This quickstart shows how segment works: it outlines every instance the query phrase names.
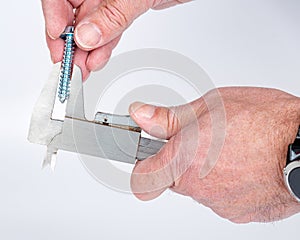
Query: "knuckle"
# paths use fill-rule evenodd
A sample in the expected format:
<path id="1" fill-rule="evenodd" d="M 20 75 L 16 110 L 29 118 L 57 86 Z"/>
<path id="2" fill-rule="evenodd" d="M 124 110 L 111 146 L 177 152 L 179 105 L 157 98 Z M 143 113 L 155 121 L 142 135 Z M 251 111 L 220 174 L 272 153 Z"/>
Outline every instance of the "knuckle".
<path id="1" fill-rule="evenodd" d="M 155 7 L 161 4 L 162 4 L 162 0 L 150 0 L 149 2 L 151 3 L 151 7 Z"/>
<path id="2" fill-rule="evenodd" d="M 163 151 L 160 158 L 160 168 L 162 171 L 164 176 L 166 176 L 168 180 L 168 185 L 171 186 L 173 185 L 177 177 L 178 167 L 179 169 L 178 161 L 178 157 L 176 151 L 177 151 L 176 148 L 174 141 L 173 140 L 168 142 L 168 147 L 163 149 Z"/>
<path id="3" fill-rule="evenodd" d="M 115 28 L 123 28 L 128 26 L 130 24 L 126 15 L 122 10 L 126 8 L 124 7 L 118 6 L 121 4 L 116 2 L 118 1 L 109 1 L 108 3 L 104 4 L 101 10 L 103 15 L 107 21 L 108 26 L 111 26 Z"/>
<path id="4" fill-rule="evenodd" d="M 179 124 L 180 125 L 178 117 L 177 117 L 175 112 L 177 112 L 173 109 L 172 111 L 172 109 L 168 109 L 167 112 L 167 118 L 166 116 L 167 122 L 167 129 L 168 133 L 167 131 L 168 139 L 175 131 L 176 133 L 179 128 Z"/>

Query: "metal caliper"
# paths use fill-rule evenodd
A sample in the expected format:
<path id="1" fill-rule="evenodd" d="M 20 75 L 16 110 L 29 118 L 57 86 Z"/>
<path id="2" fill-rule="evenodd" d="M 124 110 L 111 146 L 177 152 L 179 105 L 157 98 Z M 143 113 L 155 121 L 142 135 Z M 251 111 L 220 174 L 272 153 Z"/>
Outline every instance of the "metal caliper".
<path id="1" fill-rule="evenodd" d="M 48 146 L 43 166 L 50 165 L 53 170 L 58 150 L 62 150 L 82 154 L 133 164 L 138 160 L 143 160 L 159 151 L 166 142 L 141 137 L 141 128 L 128 116 L 97 112 L 93 121 L 87 120 L 85 116 L 84 105 L 82 77 L 80 68 L 75 65 L 71 67 L 72 59 L 66 59 L 72 57 L 72 45 L 66 42 L 65 51 L 63 62 L 55 64 L 48 80 L 45 84 L 43 89 L 33 111 L 29 131 L 28 140 L 32 143 Z M 62 84 L 65 76 L 67 84 Z M 70 50 L 66 57 L 68 48 Z"/>
<path id="2" fill-rule="evenodd" d="M 56 161 L 56 157 L 58 150 L 62 150 L 77 153 L 133 164 L 138 160 L 143 160 L 148 157 L 157 153 L 165 142 L 141 137 L 141 130 L 129 116 L 124 116 L 98 112 L 95 116 L 94 120 L 90 121 L 85 118 L 81 70 L 75 64 L 73 71 L 70 87 L 70 95 L 67 101 L 61 103 L 58 98 L 59 78 L 61 65 L 58 63 L 53 66 L 52 72 L 42 91 L 33 111 L 31 121 L 28 139 L 31 143 L 39 144 L 47 146 L 47 152 L 44 161 L 44 166 L 49 165 L 54 168 Z"/>

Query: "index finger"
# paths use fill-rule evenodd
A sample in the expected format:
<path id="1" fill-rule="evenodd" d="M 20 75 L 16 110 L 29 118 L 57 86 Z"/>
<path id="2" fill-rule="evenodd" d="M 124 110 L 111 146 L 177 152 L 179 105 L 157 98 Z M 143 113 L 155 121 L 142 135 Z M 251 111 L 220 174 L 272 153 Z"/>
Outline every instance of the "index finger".
<path id="1" fill-rule="evenodd" d="M 70 1 L 64 0 L 42 0 L 42 5 L 46 26 L 47 33 L 51 39 L 58 39 L 64 30 L 67 25 L 73 25 L 74 18 L 74 14 L 73 10 L 74 8 Z"/>

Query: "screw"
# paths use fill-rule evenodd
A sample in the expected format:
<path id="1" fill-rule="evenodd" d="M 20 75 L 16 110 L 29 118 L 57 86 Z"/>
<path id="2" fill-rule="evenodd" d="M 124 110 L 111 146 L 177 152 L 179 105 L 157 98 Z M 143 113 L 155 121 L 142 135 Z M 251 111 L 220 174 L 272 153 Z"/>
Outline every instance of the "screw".
<path id="1" fill-rule="evenodd" d="M 74 50 L 75 46 L 74 37 L 74 27 L 72 26 L 67 26 L 65 30 L 61 36 L 59 37 L 66 41 L 65 42 L 63 58 L 60 75 L 58 94 L 58 97 L 61 103 L 63 103 L 69 98 L 70 92 L 70 83 L 72 75 L 73 65 Z"/>

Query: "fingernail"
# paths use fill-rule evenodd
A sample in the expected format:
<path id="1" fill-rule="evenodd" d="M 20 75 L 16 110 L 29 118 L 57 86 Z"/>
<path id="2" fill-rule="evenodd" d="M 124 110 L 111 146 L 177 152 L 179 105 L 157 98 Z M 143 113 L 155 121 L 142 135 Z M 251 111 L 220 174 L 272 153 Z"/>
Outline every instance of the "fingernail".
<path id="1" fill-rule="evenodd" d="M 91 23 L 83 23 L 76 28 L 75 33 L 76 40 L 79 45 L 84 48 L 91 49 L 98 47 L 99 44 L 101 39 L 101 32 L 100 30 L 95 24 Z"/>
<path id="2" fill-rule="evenodd" d="M 152 118 L 155 112 L 155 107 L 151 105 L 149 105 L 139 102 L 134 102 L 136 103 L 131 104 L 130 108 L 130 112 L 134 114 L 137 118 L 150 119 Z"/>
<path id="3" fill-rule="evenodd" d="M 56 40 L 56 38 L 52 36 L 48 30 L 47 28 L 47 35 L 48 35 L 50 39 L 55 40 Z"/>

